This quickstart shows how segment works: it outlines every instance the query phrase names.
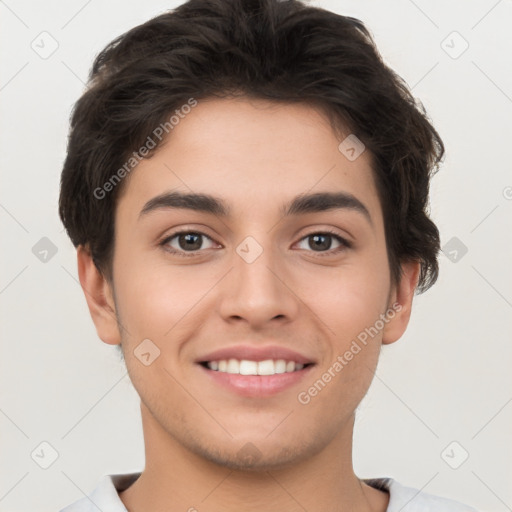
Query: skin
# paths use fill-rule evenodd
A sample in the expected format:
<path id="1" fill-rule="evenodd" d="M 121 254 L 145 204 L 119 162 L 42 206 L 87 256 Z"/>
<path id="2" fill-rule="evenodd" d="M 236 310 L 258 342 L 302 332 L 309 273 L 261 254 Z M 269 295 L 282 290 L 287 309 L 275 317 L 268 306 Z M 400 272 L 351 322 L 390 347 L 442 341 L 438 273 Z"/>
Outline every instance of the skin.
<path id="1" fill-rule="evenodd" d="M 121 344 L 130 377 L 140 397 L 147 464 L 140 478 L 119 496 L 129 511 L 142 512 L 150 503 L 152 511 L 262 511 L 386 511 L 390 495 L 362 483 L 352 471 L 352 440 L 355 411 L 371 384 L 381 346 L 399 340 L 407 327 L 419 271 L 418 262 L 403 263 L 403 277 L 397 286 L 392 284 L 386 249 L 383 218 L 367 150 L 352 162 L 337 149 L 341 140 L 322 113 L 310 106 L 241 98 L 202 101 L 175 127 L 165 144 L 149 159 L 141 162 L 128 178 L 116 207 L 113 279 L 110 283 L 96 270 L 86 246 L 77 249 L 79 276 L 98 335 L 106 344 Z M 211 383 L 195 359 L 217 349 L 244 343 L 256 346 L 275 344 L 298 351 L 318 362 L 302 382 L 270 397 L 244 397 Z M 349 347 L 358 334 L 374 324 L 396 301 L 403 307 L 365 347 L 306 406 L 297 401 L 298 393 L 308 389 Z M 138 217 L 146 202 L 165 191 L 206 193 L 221 197 L 232 210 L 229 218 L 185 209 L 163 209 Z M 278 209 L 298 194 L 322 192 L 349 192 L 367 207 L 372 221 L 351 208 L 283 217 Z M 158 243 L 182 228 L 205 234 L 191 258 L 171 254 Z M 263 253 L 251 264 L 240 257 L 235 248 L 249 235 L 261 245 Z M 133 353 L 143 339 L 150 339 L 160 350 L 160 356 L 146 367 Z M 353 243 L 347 249 L 331 237 L 331 248 L 316 249 L 310 236 L 328 229 Z M 167 246 L 186 254 L 187 246 L 176 237 Z M 250 442 L 258 454 L 252 461 L 245 458 Z"/>

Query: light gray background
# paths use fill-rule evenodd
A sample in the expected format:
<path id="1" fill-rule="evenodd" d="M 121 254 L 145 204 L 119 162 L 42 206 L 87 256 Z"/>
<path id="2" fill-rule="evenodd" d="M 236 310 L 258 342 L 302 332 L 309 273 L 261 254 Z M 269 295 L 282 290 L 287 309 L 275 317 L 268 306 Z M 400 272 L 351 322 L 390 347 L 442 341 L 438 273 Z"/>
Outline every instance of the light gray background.
<path id="1" fill-rule="evenodd" d="M 431 212 L 441 231 L 443 245 L 455 236 L 469 251 L 454 263 L 442 253 L 440 280 L 428 293 L 416 297 L 410 327 L 400 342 L 385 348 L 370 392 L 362 403 L 356 424 L 354 452 L 355 470 L 361 478 L 391 476 L 406 485 L 468 503 L 482 511 L 512 511 L 512 379 L 510 369 L 512 358 L 512 174 L 510 153 L 512 129 L 512 1 L 370 0 L 346 1 L 320 0 L 309 3 L 362 19 L 370 29 L 386 62 L 398 72 L 422 101 L 446 145 L 447 157 L 432 186 Z M 57 206 L 60 170 L 64 159 L 69 113 L 81 93 L 94 56 L 115 36 L 182 2 L 147 0 L 143 2 L 65 0 L 44 1 L 0 1 L 2 71 L 0 77 L 1 168 L 0 219 L 2 230 L 0 293 L 2 348 L 0 382 L 0 511 L 55 511 L 91 491 L 103 474 L 141 470 L 145 461 L 138 398 L 114 349 L 99 341 L 78 282 L 75 252 L 57 216 Z M 42 237 L 49 237 L 58 252 L 44 263 L 31 250 Z M 46 31 L 59 43 L 57 51 L 44 60 L 30 46 L 51 48 Z M 47 470 L 40 467 L 51 456 L 45 440 L 58 452 L 58 458 Z M 457 470 L 450 467 L 460 461 L 466 450 L 470 456 Z M 470 47 L 458 57 L 464 40 L 451 32 L 457 31 Z"/>

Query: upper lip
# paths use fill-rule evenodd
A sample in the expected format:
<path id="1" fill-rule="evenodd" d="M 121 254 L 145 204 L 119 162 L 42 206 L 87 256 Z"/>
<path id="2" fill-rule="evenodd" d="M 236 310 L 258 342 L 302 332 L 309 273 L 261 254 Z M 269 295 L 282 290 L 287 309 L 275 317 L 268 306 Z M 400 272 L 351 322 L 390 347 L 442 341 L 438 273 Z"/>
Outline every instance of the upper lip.
<path id="1" fill-rule="evenodd" d="M 226 360 L 230 359 L 260 361 L 271 359 L 276 360 L 282 359 L 288 361 L 293 361 L 300 364 L 305 364 L 314 363 L 314 360 L 295 351 L 284 347 L 274 345 L 260 346 L 257 347 L 249 345 L 236 345 L 238 346 L 227 347 L 219 349 L 197 359 L 196 362 L 199 363 L 214 361 Z"/>

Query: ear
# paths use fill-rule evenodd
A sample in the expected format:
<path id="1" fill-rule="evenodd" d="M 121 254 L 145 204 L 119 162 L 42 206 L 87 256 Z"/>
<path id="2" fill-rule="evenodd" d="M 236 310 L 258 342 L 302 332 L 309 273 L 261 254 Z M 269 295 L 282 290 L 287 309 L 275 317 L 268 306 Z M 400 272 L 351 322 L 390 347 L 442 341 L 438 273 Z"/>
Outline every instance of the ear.
<path id="1" fill-rule="evenodd" d="M 100 339 L 105 343 L 115 345 L 121 342 L 112 290 L 111 286 L 105 277 L 99 271 L 93 261 L 92 256 L 88 248 L 80 245 L 77 250 L 78 273 L 81 286 L 84 292 L 90 313 Z"/>
<path id="2" fill-rule="evenodd" d="M 382 344 L 390 344 L 401 338 L 405 331 L 409 322 L 414 294 L 418 283 L 420 268 L 420 262 L 415 261 L 413 262 L 405 262 L 401 265 L 402 269 L 402 276 L 399 283 L 392 291 L 388 307 L 395 312 L 394 316 L 389 315 L 390 320 L 385 325 L 383 329 Z"/>

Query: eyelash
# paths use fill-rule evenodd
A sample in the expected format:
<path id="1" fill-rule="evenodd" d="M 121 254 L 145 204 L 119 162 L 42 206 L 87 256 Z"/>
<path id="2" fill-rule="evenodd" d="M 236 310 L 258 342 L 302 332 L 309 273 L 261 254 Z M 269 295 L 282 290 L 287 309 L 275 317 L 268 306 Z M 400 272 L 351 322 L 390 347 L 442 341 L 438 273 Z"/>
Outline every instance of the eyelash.
<path id="1" fill-rule="evenodd" d="M 185 230 L 178 231 L 170 235 L 160 242 L 159 245 L 163 247 L 165 251 L 180 257 L 192 257 L 196 256 L 200 250 L 192 251 L 178 251 L 174 249 L 170 249 L 166 246 L 171 240 L 180 235 L 185 234 L 192 234 L 202 236 L 212 240 L 209 236 L 199 231 Z M 317 256 L 331 256 L 344 250 L 352 248 L 352 243 L 343 238 L 333 231 L 327 230 L 322 230 L 324 231 L 313 232 L 301 238 L 300 241 L 316 235 L 329 235 L 336 239 L 341 245 L 340 247 L 326 251 L 317 252 Z"/>

